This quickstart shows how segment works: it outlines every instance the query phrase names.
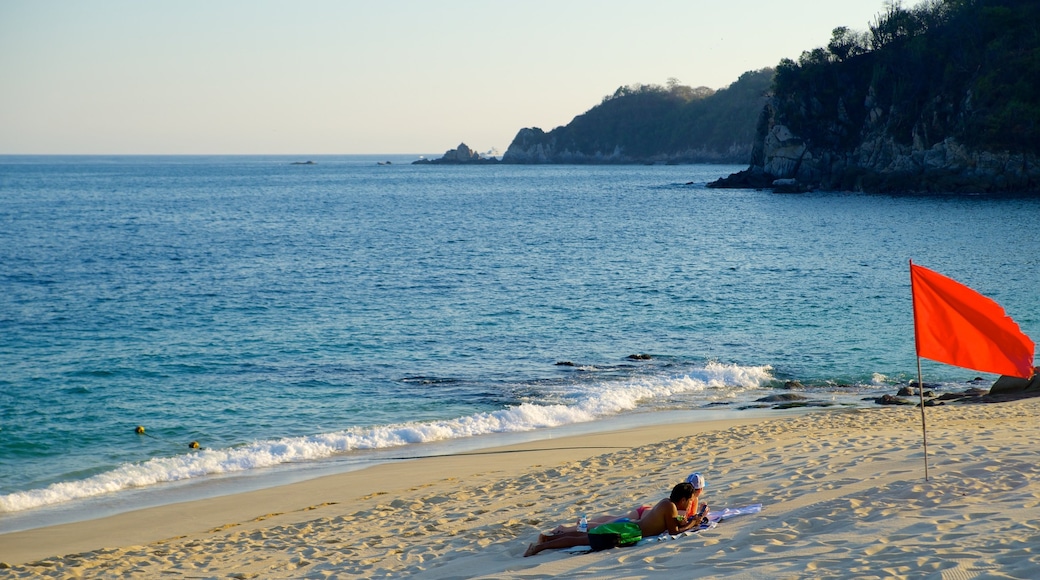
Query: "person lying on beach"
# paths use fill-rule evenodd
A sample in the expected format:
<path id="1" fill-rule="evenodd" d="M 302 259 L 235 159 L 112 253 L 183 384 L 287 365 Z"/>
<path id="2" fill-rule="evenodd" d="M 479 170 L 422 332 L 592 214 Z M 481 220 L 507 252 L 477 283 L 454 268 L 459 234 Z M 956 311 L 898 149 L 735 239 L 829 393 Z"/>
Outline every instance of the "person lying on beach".
<path id="1" fill-rule="evenodd" d="M 623 515 L 602 515 L 593 517 L 588 519 L 589 530 L 606 523 L 612 523 L 620 521 L 638 521 L 648 511 L 654 507 L 649 504 L 643 504 Z M 578 531 L 578 524 L 571 525 L 561 524 L 549 532 L 539 535 L 539 543 L 549 540 L 558 535 Z"/>
<path id="2" fill-rule="evenodd" d="M 686 477 L 685 482 L 691 484 L 695 490 L 686 513 L 688 519 L 693 518 L 696 514 L 701 513 L 706 519 L 708 512 L 708 507 L 706 503 L 701 501 L 701 496 L 706 485 L 706 479 L 699 473 L 693 473 Z"/>
<path id="3" fill-rule="evenodd" d="M 643 537 L 656 536 L 666 531 L 675 534 L 700 526 L 707 514 L 689 519 L 679 513 L 685 514 L 694 495 L 694 487 L 691 483 L 683 482 L 673 487 L 669 498 L 663 499 L 634 523 L 639 527 Z M 589 533 L 575 531 L 558 534 L 543 542 L 530 544 L 525 552 L 524 557 L 532 556 L 546 549 L 561 549 L 577 546 L 590 545 Z"/>
<path id="4" fill-rule="evenodd" d="M 687 519 L 691 519 L 698 513 L 702 513 L 706 517 L 708 512 L 706 503 L 700 503 L 701 495 L 706 484 L 705 478 L 699 473 L 693 473 L 686 477 L 686 482 L 691 484 L 695 490 L 686 514 Z M 649 504 L 642 504 L 624 515 L 602 515 L 587 519 L 590 529 L 602 524 L 623 521 L 639 521 L 653 506 Z M 540 534 L 537 543 L 543 543 L 561 534 L 578 531 L 578 524 L 572 525 L 561 524 L 549 532 Z"/>

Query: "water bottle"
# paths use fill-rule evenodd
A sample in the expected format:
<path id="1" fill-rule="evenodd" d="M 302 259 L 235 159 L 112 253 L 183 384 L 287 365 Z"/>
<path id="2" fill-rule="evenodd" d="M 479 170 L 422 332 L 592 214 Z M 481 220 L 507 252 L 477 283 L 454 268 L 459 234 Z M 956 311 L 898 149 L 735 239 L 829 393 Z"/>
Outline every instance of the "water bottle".
<path id="1" fill-rule="evenodd" d="M 586 515 L 583 515 L 580 520 L 577 529 L 580 532 L 588 532 L 588 520 Z"/>

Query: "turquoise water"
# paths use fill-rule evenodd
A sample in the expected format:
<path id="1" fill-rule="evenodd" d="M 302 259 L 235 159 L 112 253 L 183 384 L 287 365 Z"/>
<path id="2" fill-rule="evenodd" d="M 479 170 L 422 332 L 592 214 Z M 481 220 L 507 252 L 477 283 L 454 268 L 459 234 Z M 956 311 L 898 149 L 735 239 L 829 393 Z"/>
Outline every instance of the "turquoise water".
<path id="1" fill-rule="evenodd" d="M 415 449 L 434 441 L 523 432 L 666 410 L 739 410 L 790 380 L 799 380 L 811 398 L 855 405 L 915 378 L 908 259 L 954 278 L 999 301 L 1034 341 L 1040 336 L 1040 240 L 1035 227 L 1038 199 L 936 196 L 875 196 L 840 193 L 782 195 L 750 190 L 708 190 L 704 185 L 743 166 L 411 166 L 412 157 L 314 157 L 318 165 L 300 166 L 282 157 L 0 157 L 0 503 L 0 525 L 6 516 L 171 485 L 278 469 L 304 469 L 372 450 Z M 961 390 L 980 373 L 924 361 L 925 380 Z"/>

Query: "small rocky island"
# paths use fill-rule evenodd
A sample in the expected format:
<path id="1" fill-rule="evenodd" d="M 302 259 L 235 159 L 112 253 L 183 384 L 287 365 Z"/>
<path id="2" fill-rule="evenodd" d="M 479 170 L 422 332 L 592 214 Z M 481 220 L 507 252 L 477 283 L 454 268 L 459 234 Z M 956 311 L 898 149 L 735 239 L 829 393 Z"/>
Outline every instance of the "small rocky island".
<path id="1" fill-rule="evenodd" d="M 477 152 L 472 150 L 464 143 L 460 143 L 460 145 L 455 149 L 448 150 L 441 158 L 431 160 L 422 158 L 413 162 L 412 164 L 451 164 L 455 165 L 470 164 L 491 164 L 500 163 L 499 159 L 492 157 L 486 157 Z"/>

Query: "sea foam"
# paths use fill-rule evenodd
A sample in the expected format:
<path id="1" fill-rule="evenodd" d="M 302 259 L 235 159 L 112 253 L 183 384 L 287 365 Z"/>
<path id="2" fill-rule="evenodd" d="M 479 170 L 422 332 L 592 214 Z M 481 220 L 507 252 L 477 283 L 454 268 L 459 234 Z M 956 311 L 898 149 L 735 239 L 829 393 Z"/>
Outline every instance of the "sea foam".
<path id="1" fill-rule="evenodd" d="M 722 398 L 744 390 L 757 388 L 771 380 L 770 366 L 746 367 L 710 362 L 702 369 L 682 376 L 633 379 L 625 382 L 602 382 L 575 388 L 566 404 L 539 405 L 528 403 L 447 420 L 393 424 L 371 427 L 358 427 L 336 432 L 263 441 L 222 449 L 202 449 L 181 455 L 152 459 L 141 463 L 125 464 L 115 469 L 85 479 L 56 483 L 47 487 L 0 496 L 0 512 L 15 512 L 132 489 L 214 475 L 249 471 L 287 463 L 320 460 L 351 451 L 381 449 L 497 433 L 520 432 L 591 421 L 630 411 L 653 399 L 700 391 L 717 390 Z"/>

